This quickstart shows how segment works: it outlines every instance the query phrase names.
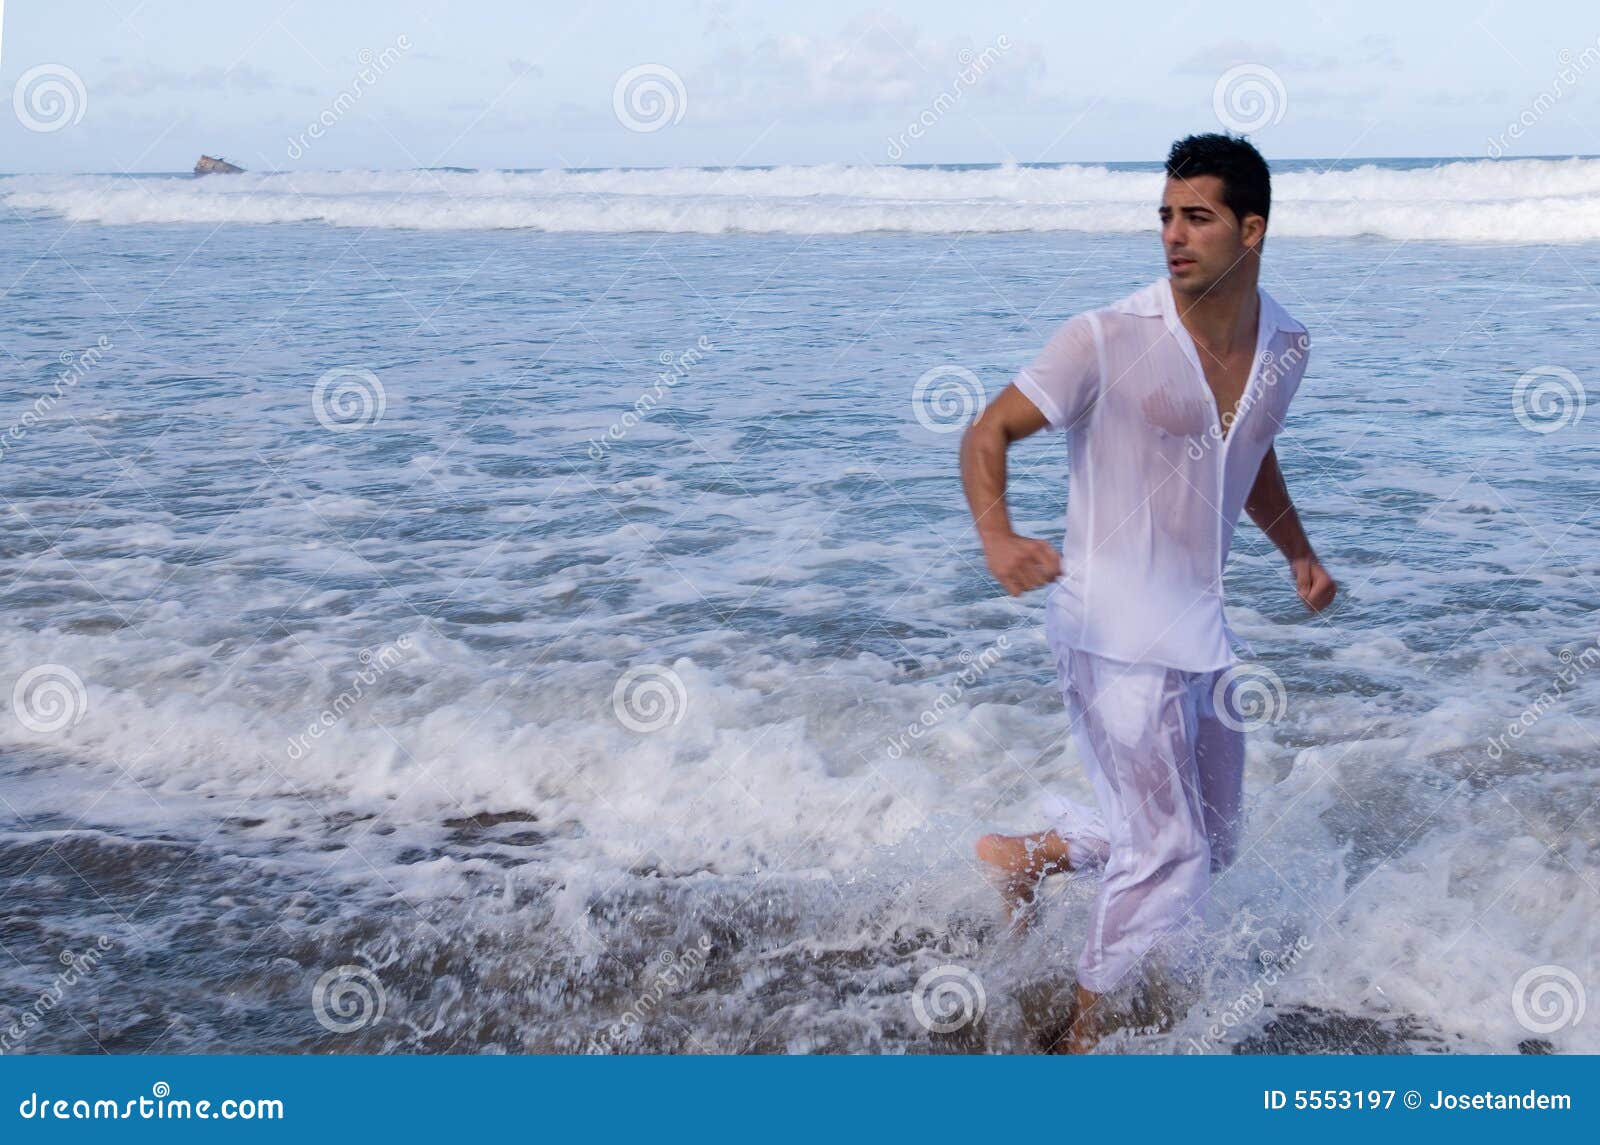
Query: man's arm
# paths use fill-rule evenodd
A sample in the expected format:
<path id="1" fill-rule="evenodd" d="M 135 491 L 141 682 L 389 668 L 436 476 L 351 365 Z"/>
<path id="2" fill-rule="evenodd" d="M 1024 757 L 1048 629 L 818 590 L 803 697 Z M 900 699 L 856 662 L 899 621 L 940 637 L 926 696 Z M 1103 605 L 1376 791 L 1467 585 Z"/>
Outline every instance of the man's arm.
<path id="1" fill-rule="evenodd" d="M 1297 591 L 1309 609 L 1319 612 L 1332 602 L 1337 591 L 1337 585 L 1318 560 L 1300 522 L 1277 461 L 1274 446 L 1266 453 L 1245 503 L 1245 510 L 1251 519 L 1287 558 L 1296 582 Z"/>
<path id="2" fill-rule="evenodd" d="M 1013 384 L 1007 386 L 966 430 L 961 443 L 960 466 L 964 489 L 991 575 L 1013 596 L 1053 581 L 1061 573 L 1060 553 L 1047 541 L 1020 536 L 1013 531 L 1006 502 L 1007 452 L 1009 445 L 1047 426 L 1045 415 Z"/>

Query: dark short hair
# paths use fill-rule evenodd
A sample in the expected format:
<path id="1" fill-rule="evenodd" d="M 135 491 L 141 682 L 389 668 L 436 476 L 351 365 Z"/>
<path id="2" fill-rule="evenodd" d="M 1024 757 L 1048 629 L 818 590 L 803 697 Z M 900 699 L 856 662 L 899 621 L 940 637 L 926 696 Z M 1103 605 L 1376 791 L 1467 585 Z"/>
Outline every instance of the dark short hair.
<path id="1" fill-rule="evenodd" d="M 1223 202 L 1240 220 L 1246 214 L 1259 214 L 1265 222 L 1269 215 L 1271 195 L 1269 167 L 1253 145 L 1243 138 L 1220 133 L 1206 133 L 1188 136 L 1173 143 L 1166 160 L 1165 169 L 1167 177 L 1189 179 L 1206 175 L 1216 176 L 1221 180 Z"/>

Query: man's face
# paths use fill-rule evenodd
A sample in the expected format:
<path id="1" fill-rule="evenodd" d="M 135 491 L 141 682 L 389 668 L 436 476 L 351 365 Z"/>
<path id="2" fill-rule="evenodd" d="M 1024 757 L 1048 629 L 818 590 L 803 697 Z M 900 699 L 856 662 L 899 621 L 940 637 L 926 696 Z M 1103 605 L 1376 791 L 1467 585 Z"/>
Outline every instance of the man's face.
<path id="1" fill-rule="evenodd" d="M 1167 178 L 1160 210 L 1163 242 L 1173 289 L 1200 296 L 1240 266 L 1259 245 L 1265 226 L 1259 215 L 1249 214 L 1239 221 L 1222 201 L 1223 181 L 1212 174 L 1183 179 Z"/>

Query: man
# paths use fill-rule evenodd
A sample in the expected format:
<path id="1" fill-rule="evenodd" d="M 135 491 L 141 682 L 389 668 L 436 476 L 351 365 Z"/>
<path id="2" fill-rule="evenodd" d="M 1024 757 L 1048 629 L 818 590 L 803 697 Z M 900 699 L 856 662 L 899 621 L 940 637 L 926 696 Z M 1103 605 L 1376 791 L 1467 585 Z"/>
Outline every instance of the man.
<path id="1" fill-rule="evenodd" d="M 1258 283 L 1270 202 L 1270 173 L 1260 154 L 1244 139 L 1208 133 L 1177 141 L 1169 152 L 1160 215 L 1168 275 L 1106 307 L 1071 317 L 967 430 L 961 445 L 961 475 L 990 571 L 1011 596 L 1054 582 L 1046 603 L 1046 635 L 1099 811 L 1056 797 L 1047 808 L 1050 829 L 1027 836 L 986 835 L 977 845 L 1018 926 L 1025 925 L 1036 887 L 1045 875 L 1089 865 L 1105 865 L 1078 971 L 1075 1014 L 1063 1048 L 1086 1053 L 1106 1031 L 1099 999 L 1126 981 L 1163 937 L 1183 938 L 1210 889 L 1212 875 L 1232 863 L 1242 822 L 1243 724 L 1229 701 L 1236 638 L 1224 616 L 1222 572 L 1241 507 L 1286 557 L 1299 595 L 1312 612 L 1327 608 L 1337 591 L 1301 527 L 1277 463 L 1273 442 L 1306 368 L 1310 343 L 1305 330 Z M 1069 492 L 1064 550 L 1012 531 L 1005 500 L 1007 448 L 1046 425 L 1068 436 Z"/>

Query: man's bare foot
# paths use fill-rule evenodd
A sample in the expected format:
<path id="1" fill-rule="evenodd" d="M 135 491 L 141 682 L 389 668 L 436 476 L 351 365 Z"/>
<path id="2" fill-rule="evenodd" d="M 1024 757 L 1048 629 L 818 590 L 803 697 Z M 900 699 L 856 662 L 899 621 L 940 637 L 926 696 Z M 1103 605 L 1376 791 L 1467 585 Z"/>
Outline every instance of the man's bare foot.
<path id="1" fill-rule="evenodd" d="M 1046 1054 L 1088 1054 L 1106 1033 L 1106 1016 L 1101 1012 L 1104 1006 L 1099 995 L 1076 984 L 1072 998 L 1072 1008 L 1067 1016 L 1067 1026 L 1046 1049 Z"/>
<path id="2" fill-rule="evenodd" d="M 1031 919 L 1031 909 L 1039 882 L 1047 875 L 1073 869 L 1070 863 L 1068 845 L 1053 829 L 1045 832 L 1021 836 L 987 835 L 978 840 L 975 850 L 978 858 L 988 869 L 989 880 L 1001 895 L 1014 931 L 1024 930 Z"/>
<path id="3" fill-rule="evenodd" d="M 1078 993 L 1077 1006 L 1072 1017 L 1072 1026 L 1063 1040 L 1062 1052 L 1069 1054 L 1089 1054 L 1106 1030 L 1106 1021 L 1099 1010 L 1099 995 L 1092 990 L 1085 990 L 1081 982 L 1077 989 Z"/>

